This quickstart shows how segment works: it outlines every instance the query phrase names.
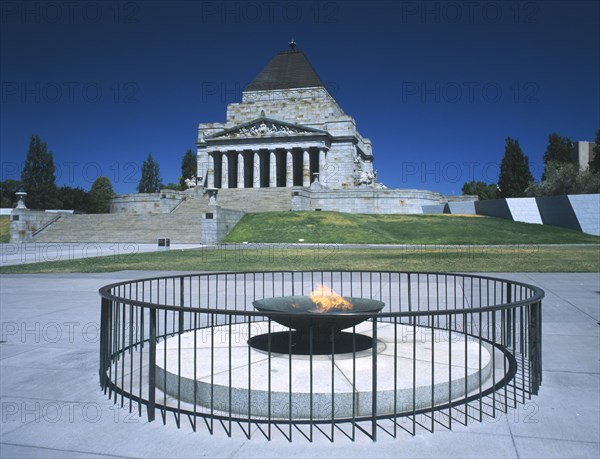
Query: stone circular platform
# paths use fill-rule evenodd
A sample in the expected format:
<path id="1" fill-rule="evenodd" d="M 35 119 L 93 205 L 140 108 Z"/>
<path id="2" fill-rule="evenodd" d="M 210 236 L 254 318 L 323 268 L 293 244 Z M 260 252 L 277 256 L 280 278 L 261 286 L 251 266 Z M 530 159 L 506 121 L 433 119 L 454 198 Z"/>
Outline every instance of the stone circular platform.
<path id="1" fill-rule="evenodd" d="M 156 351 L 157 359 L 156 382 L 158 388 L 175 398 L 180 394 L 180 400 L 218 412 L 261 418 L 286 419 L 290 418 L 290 400 L 292 419 L 332 419 L 343 419 L 372 415 L 373 349 L 347 354 L 312 356 L 312 414 L 311 409 L 311 359 L 305 355 L 271 354 L 249 347 L 248 338 L 267 332 L 267 322 L 226 325 L 189 332 L 158 343 Z M 379 322 L 377 326 L 377 417 L 437 406 L 463 397 L 474 391 L 483 390 L 492 368 L 491 348 L 462 334 L 441 330 L 433 330 L 423 327 L 398 324 L 394 333 L 394 324 Z M 372 337 L 372 323 L 366 322 L 356 327 L 356 333 Z M 271 332 L 280 332 L 288 329 L 272 323 Z M 413 352 L 416 352 L 416 365 L 413 372 Z M 178 364 L 179 349 L 181 353 L 181 369 Z M 415 333 L 416 351 L 412 348 Z"/>

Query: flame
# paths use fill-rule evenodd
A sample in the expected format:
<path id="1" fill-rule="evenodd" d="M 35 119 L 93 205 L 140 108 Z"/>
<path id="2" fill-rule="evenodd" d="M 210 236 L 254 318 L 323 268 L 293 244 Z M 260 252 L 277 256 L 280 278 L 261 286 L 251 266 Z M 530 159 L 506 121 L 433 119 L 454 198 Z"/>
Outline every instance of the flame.
<path id="1" fill-rule="evenodd" d="M 313 303 L 317 305 L 319 312 L 329 311 L 331 309 L 337 309 L 348 310 L 352 309 L 352 304 L 346 299 L 325 285 L 319 285 L 314 291 L 310 293 L 310 297 Z"/>

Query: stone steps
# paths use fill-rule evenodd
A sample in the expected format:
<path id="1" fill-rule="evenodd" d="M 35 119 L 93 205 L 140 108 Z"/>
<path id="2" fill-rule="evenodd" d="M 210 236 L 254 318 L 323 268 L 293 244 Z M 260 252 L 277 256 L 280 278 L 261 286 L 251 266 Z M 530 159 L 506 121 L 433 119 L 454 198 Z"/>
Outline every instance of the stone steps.
<path id="1" fill-rule="evenodd" d="M 51 242 L 55 243 L 70 242 L 85 242 L 156 243 L 158 237 L 167 237 L 171 239 L 171 243 L 200 243 L 200 217 L 187 213 L 172 213 L 174 214 L 134 215 L 104 214 L 86 215 L 71 215 L 65 216 L 38 234 L 32 241 L 37 242 Z"/>

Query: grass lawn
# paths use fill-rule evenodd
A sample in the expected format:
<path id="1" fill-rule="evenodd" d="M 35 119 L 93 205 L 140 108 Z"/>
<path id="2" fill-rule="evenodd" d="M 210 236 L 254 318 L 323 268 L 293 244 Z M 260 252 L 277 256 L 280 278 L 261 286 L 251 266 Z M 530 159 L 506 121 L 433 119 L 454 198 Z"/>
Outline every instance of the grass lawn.
<path id="1" fill-rule="evenodd" d="M 382 215 L 352 214 L 332 212 L 270 212 L 246 214 L 225 239 L 225 243 L 243 242 L 293 243 L 302 239 L 308 243 L 340 243 L 405 244 L 461 244 L 470 245 L 537 244 L 600 243 L 600 237 L 588 235 L 577 231 L 546 225 L 536 225 L 483 216 L 431 215 Z"/>
<path id="2" fill-rule="evenodd" d="M 10 240 L 9 228 L 10 224 L 10 216 L 8 215 L 3 215 L 1 216 L 0 217 L 0 243 L 8 243 Z"/>
<path id="3" fill-rule="evenodd" d="M 1 267 L 0 273 L 55 273 L 78 272 L 109 272 L 123 270 L 228 271 L 309 270 L 384 270 L 453 272 L 600 272 L 600 245 L 570 246 L 543 246 L 529 245 L 502 247 L 421 247 L 413 249 L 386 248 L 368 249 L 346 249 L 334 244 L 324 244 L 314 248 L 292 245 L 277 248 L 254 244 L 246 245 L 241 244 L 223 248 L 180 250 L 124 255 Z"/>
<path id="4" fill-rule="evenodd" d="M 226 239 L 227 244 L 222 247 L 109 256 L 104 257 L 0 267 L 0 273 L 108 272 L 123 270 L 213 271 L 323 270 L 401 270 L 447 272 L 600 272 L 600 238 L 575 231 L 549 226 L 520 223 L 488 217 L 444 215 L 364 215 L 329 212 L 272 212 L 246 215 Z M 413 244 L 417 248 L 349 248 L 339 245 L 344 243 Z M 297 243 L 299 239 L 318 244 L 317 248 L 307 247 Z M 261 243 L 285 243 L 277 248 Z M 567 246 L 556 244 L 580 244 Z M 447 248 L 440 245 L 455 246 Z"/>

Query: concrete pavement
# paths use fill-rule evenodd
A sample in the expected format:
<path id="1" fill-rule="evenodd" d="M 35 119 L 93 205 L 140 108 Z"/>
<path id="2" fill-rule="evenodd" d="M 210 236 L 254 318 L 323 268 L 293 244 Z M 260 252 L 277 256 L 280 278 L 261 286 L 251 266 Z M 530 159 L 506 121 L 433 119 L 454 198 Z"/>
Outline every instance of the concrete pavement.
<path id="1" fill-rule="evenodd" d="M 600 450 L 600 273 L 490 274 L 541 286 L 546 292 L 543 307 L 543 382 L 538 396 L 493 420 L 453 426 L 452 432 L 441 427 L 432 434 L 423 429 L 414 436 L 402 433 L 395 439 L 380 432 L 377 443 L 360 434 L 354 443 L 338 432 L 334 444 L 318 432 L 312 444 L 296 433 L 291 444 L 274 428 L 274 440 L 269 442 L 256 430 L 249 441 L 240 428 L 235 425 L 230 439 L 219 424 L 211 436 L 203 426 L 193 433 L 186 418 L 178 430 L 172 416 L 164 426 L 159 415 L 153 424 L 106 399 L 98 384 L 99 287 L 112 282 L 163 274 L 156 272 L 128 271 L 115 273 L 28 275 L 3 275 L 0 280 L 1 323 L 0 348 L 0 457 L 295 457 L 599 457 Z"/>
<path id="2" fill-rule="evenodd" d="M 126 243 L 35 243 L 10 243 L 0 244 L 0 266 L 6 266 L 19 264 L 62 261 L 105 256 L 117 256 L 158 251 L 163 249 L 154 244 Z M 169 250 L 176 250 L 203 247 L 199 244 L 172 244 Z"/>

